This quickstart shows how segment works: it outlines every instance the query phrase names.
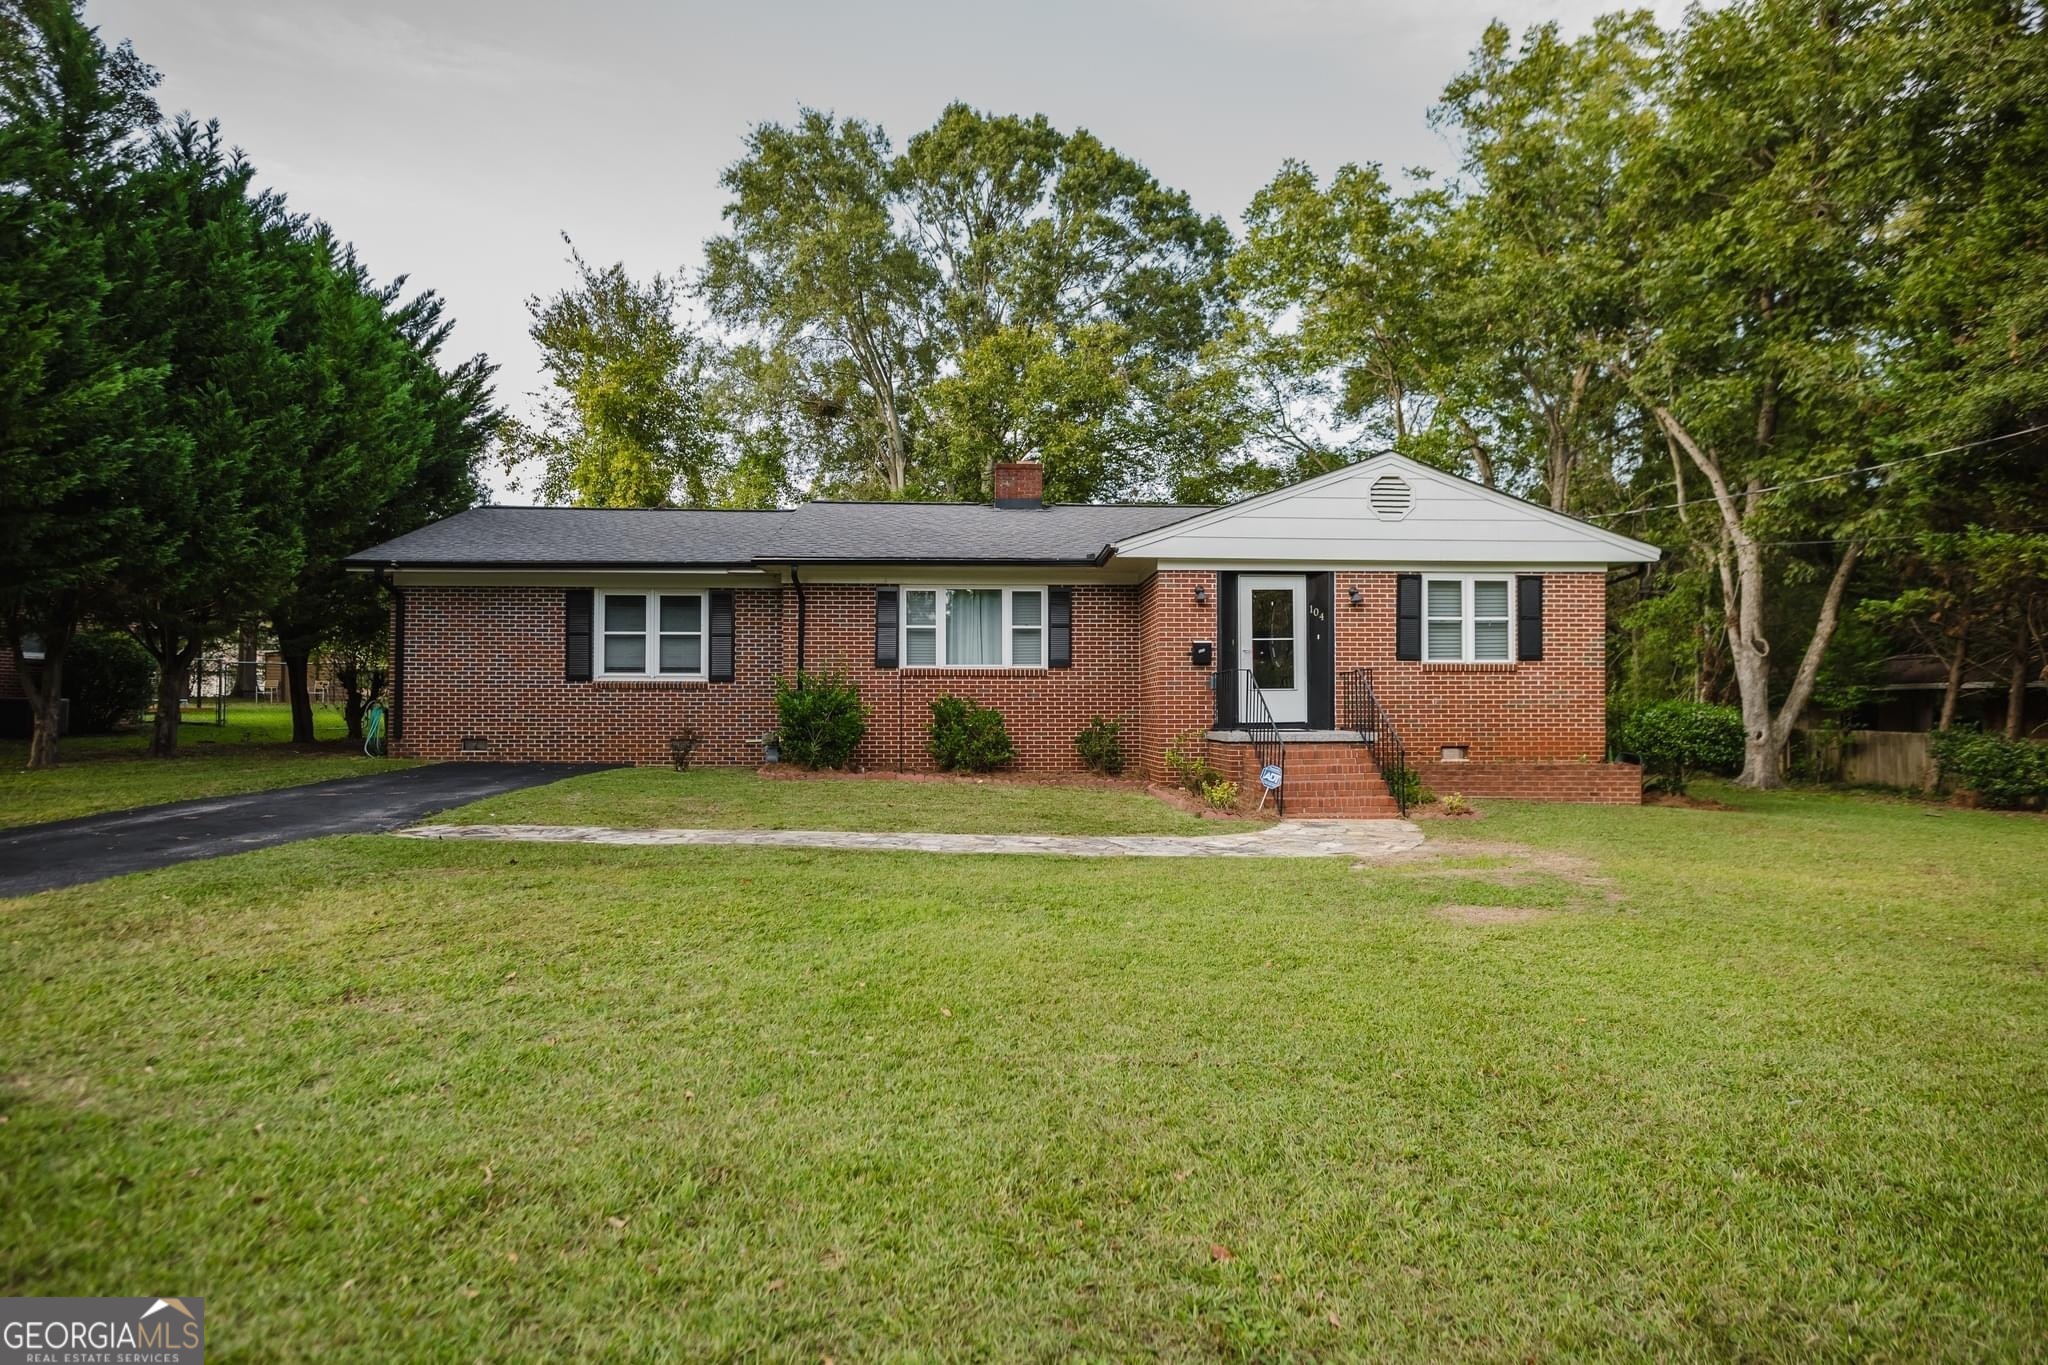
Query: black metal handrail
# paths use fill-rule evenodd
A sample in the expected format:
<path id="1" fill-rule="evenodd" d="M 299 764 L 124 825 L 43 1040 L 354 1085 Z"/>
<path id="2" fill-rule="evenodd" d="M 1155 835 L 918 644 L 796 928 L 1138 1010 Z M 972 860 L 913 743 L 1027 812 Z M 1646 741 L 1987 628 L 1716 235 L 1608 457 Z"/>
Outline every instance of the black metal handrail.
<path id="1" fill-rule="evenodd" d="M 1228 695 L 1232 703 L 1223 713 L 1234 727 L 1245 731 L 1250 741 L 1257 766 L 1262 772 L 1267 766 L 1283 766 L 1282 737 L 1250 669 L 1218 669 L 1211 679 L 1212 689 L 1230 688 Z M 1277 788 L 1273 793 L 1276 811 L 1284 816 L 1284 794 Z M 1219 690 L 1217 699 L 1222 700 L 1227 695 Z"/>
<path id="2" fill-rule="evenodd" d="M 1367 748 L 1401 815 L 1406 816 L 1412 782 L 1405 756 L 1405 749 L 1393 721 L 1379 700 L 1371 684 L 1369 670 L 1358 668 L 1346 672 L 1342 677 L 1346 728 L 1357 732 L 1360 740 Z"/>

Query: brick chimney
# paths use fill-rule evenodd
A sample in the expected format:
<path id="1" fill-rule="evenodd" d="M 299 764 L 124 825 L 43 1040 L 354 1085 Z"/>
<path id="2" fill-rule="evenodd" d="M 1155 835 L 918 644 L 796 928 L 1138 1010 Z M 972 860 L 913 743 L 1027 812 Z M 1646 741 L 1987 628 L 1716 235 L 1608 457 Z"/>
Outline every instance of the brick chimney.
<path id="1" fill-rule="evenodd" d="M 996 462 L 993 468 L 994 505 L 999 508 L 1038 508 L 1043 506 L 1043 467 L 1038 461 L 1019 461 L 1015 462 Z"/>

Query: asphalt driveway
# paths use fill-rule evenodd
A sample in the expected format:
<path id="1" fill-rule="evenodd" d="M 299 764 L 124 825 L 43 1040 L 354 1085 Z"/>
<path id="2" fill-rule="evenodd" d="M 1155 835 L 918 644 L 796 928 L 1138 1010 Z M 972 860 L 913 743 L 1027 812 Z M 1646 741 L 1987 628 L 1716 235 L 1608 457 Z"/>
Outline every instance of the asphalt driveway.
<path id="1" fill-rule="evenodd" d="M 376 832 L 403 827 L 431 814 L 495 795 L 600 770 L 604 765 L 520 763 L 446 763 L 265 791 L 146 807 L 0 831 L 0 897 L 17 896 L 197 859 L 217 857 L 325 835 Z"/>

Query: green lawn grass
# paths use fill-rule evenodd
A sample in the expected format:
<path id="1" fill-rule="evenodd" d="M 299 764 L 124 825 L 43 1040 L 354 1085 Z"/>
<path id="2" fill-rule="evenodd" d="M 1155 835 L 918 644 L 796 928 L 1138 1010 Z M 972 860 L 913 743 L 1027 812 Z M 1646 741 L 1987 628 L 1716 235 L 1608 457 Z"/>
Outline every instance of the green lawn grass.
<path id="1" fill-rule="evenodd" d="M 0 741 L 0 827 L 17 826 L 160 803 L 275 788 L 413 765 L 408 762 L 368 758 L 345 740 L 346 726 L 339 707 L 316 706 L 316 745 L 292 745 L 289 708 L 281 703 L 232 703 L 225 728 L 213 724 L 213 710 L 189 713 L 181 727 L 179 755 L 167 761 L 147 757 L 147 728 L 122 735 L 65 737 L 60 743 L 57 769 L 26 771 L 27 741 Z"/>
<path id="2" fill-rule="evenodd" d="M 592 825 L 632 828 L 668 827 L 1105 835 L 1222 833 L 1234 825 L 1182 811 L 1136 788 L 962 779 L 913 780 L 861 779 L 828 776 L 763 779 L 748 770 L 635 768 L 611 770 L 511 793 L 440 815 L 438 822 Z"/>
<path id="3" fill-rule="evenodd" d="M 1485 805 L 1485 819 L 1427 826 L 1456 855 L 1356 870 L 1340 861 L 1146 861 L 325 840 L 0 904 L 0 1294 L 202 1294 L 221 1358 L 1192 1357 L 2029 1358 L 2048 1340 L 2048 826 L 2041 820 L 1848 797 L 1715 793 L 1737 811 Z"/>

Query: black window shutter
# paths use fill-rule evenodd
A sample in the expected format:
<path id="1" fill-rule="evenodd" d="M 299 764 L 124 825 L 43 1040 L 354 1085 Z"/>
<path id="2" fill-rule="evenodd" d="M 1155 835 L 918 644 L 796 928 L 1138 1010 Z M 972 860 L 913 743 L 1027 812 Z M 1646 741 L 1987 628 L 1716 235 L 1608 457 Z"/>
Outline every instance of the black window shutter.
<path id="1" fill-rule="evenodd" d="M 874 664 L 879 669 L 893 669 L 898 667 L 899 641 L 899 590 L 892 587 L 876 588 L 874 615 Z"/>
<path id="2" fill-rule="evenodd" d="M 592 589 L 567 589 L 564 594 L 565 678 L 568 682 L 590 682 L 593 675 L 593 627 L 594 595 Z"/>
<path id="3" fill-rule="evenodd" d="M 1072 588 L 1059 587 L 1048 589 L 1048 626 L 1047 663 L 1050 668 L 1069 668 L 1072 664 Z"/>
<path id="4" fill-rule="evenodd" d="M 1543 579 L 1539 576 L 1525 575 L 1517 578 L 1517 658 L 1523 660 L 1540 661 L 1543 657 Z"/>
<path id="5" fill-rule="evenodd" d="M 728 682 L 734 679 L 734 592 L 730 589 L 713 589 L 709 595 L 709 632 L 708 681 Z"/>
<path id="6" fill-rule="evenodd" d="M 1240 685 L 1235 671 L 1239 657 L 1236 630 L 1237 574 L 1233 572 L 1218 572 L 1216 580 L 1217 632 L 1213 655 L 1217 671 L 1212 676 L 1215 698 L 1215 724 L 1218 729 L 1233 729 L 1237 722 L 1237 699 Z"/>
<path id="7" fill-rule="evenodd" d="M 1420 574 L 1401 574 L 1397 579 L 1396 659 L 1405 661 L 1421 659 L 1421 622 L 1422 580 Z"/>

